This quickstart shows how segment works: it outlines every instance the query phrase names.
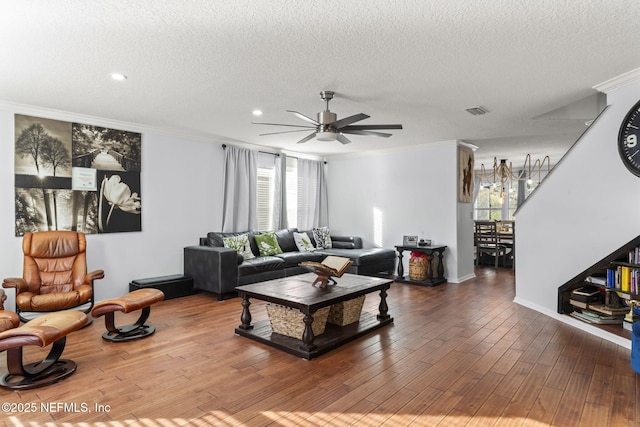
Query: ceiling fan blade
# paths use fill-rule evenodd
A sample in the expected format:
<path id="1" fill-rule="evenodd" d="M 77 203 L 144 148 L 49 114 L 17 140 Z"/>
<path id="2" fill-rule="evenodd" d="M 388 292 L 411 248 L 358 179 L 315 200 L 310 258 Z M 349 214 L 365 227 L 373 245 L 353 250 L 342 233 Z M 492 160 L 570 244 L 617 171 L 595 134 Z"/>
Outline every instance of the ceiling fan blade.
<path id="1" fill-rule="evenodd" d="M 360 113 L 338 120 L 333 123 L 332 127 L 338 130 L 353 123 L 369 118 L 370 116 L 367 115 L 362 113 Z"/>
<path id="2" fill-rule="evenodd" d="M 341 133 L 338 133 L 337 136 L 337 140 L 343 144 L 347 144 L 352 142 L 351 141 Z"/>
<path id="3" fill-rule="evenodd" d="M 260 136 L 272 135 L 289 133 L 300 132 L 308 132 L 308 129 L 298 129 L 300 130 L 282 131 L 278 132 L 262 133 L 258 135 Z"/>
<path id="4" fill-rule="evenodd" d="M 376 125 L 372 124 L 370 125 L 353 125 L 342 128 L 341 131 L 350 130 L 376 130 L 397 129 L 403 129 L 402 124 L 388 124 Z"/>
<path id="5" fill-rule="evenodd" d="M 312 139 L 316 136 L 316 133 L 314 132 L 297 142 L 298 144 L 307 142 L 308 141 Z"/>
<path id="6" fill-rule="evenodd" d="M 344 128 L 340 130 L 340 132 L 349 134 L 353 134 L 367 136 L 372 136 L 385 137 L 389 137 L 393 134 L 378 132 L 363 130 L 345 130 Z"/>
<path id="7" fill-rule="evenodd" d="M 309 129 L 315 129 L 315 127 L 313 126 L 296 125 L 286 124 L 271 123 L 259 122 L 251 122 L 251 124 L 265 125 L 280 126 L 295 127 L 299 127 Z"/>
<path id="8" fill-rule="evenodd" d="M 292 113 L 295 115 L 299 118 L 313 124 L 317 126 L 321 124 L 319 122 L 300 113 L 292 110 L 288 110 L 286 111 Z"/>

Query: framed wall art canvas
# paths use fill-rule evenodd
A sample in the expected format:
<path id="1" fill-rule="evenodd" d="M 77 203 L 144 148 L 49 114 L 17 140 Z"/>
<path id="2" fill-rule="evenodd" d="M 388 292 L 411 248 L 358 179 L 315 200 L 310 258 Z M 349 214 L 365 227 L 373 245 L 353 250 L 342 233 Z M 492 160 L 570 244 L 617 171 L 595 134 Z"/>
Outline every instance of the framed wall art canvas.
<path id="1" fill-rule="evenodd" d="M 474 154 L 471 148 L 464 146 L 458 146 L 458 201 L 462 203 L 469 203 L 473 202 L 474 186 Z"/>
<path id="2" fill-rule="evenodd" d="M 88 234 L 133 231 L 141 231 L 141 187 L 140 183 L 141 165 L 141 133 L 132 132 L 95 126 L 16 114 L 15 119 L 15 234 L 20 237 L 27 232 L 61 230 L 81 231 Z"/>

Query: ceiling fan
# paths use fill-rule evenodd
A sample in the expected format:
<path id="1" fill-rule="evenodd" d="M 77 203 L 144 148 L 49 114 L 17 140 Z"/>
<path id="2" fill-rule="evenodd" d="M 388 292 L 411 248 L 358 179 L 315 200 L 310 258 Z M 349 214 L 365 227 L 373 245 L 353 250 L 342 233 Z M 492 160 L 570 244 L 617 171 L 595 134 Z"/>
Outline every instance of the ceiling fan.
<path id="1" fill-rule="evenodd" d="M 298 125 L 256 122 L 251 122 L 255 124 L 294 127 L 299 127 L 304 129 L 266 133 L 261 134 L 259 136 L 308 131 L 308 129 L 314 129 L 314 131 L 296 143 L 304 143 L 314 138 L 321 141 L 327 141 L 338 140 L 343 144 L 347 144 L 351 142 L 344 134 L 349 134 L 370 136 L 387 137 L 392 135 L 389 133 L 377 132 L 377 130 L 398 129 L 402 129 L 402 125 L 398 124 L 376 125 L 353 125 L 353 123 L 369 118 L 371 116 L 361 113 L 337 120 L 337 115 L 329 110 L 329 101 L 334 98 L 334 91 L 320 91 L 321 99 L 325 101 L 325 111 L 317 113 L 317 121 L 296 111 L 286 110 L 299 118 L 313 125 Z"/>

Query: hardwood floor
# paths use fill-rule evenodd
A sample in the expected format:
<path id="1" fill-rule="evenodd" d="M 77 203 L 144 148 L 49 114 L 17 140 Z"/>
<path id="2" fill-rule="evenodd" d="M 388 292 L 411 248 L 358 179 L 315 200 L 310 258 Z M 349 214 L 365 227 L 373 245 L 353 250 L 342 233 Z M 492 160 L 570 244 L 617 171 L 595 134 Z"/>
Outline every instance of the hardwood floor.
<path id="1" fill-rule="evenodd" d="M 432 288 L 393 283 L 388 297 L 389 311 L 396 322 L 309 362 L 234 334 L 241 310 L 239 298 L 219 302 L 207 293 L 161 302 L 152 307 L 150 321 L 158 331 L 147 339 L 125 343 L 106 343 L 100 338 L 104 328 L 102 317 L 86 328 L 69 335 L 64 357 L 77 361 L 78 371 L 66 380 L 44 388 L 15 392 L 0 390 L 0 401 L 22 411 L 1 414 L 5 426 L 50 426 L 83 427 L 142 426 L 374 426 L 635 426 L 640 425 L 640 378 L 629 366 L 630 351 L 514 303 L 514 275 L 509 269 L 478 268 L 476 279 L 460 284 L 446 284 Z M 265 304 L 256 300 L 252 305 L 253 320 L 266 318 Z M 364 310 L 375 311 L 379 300 L 375 294 L 368 295 Z M 24 352 L 27 358 L 41 357 L 42 349 L 30 347 Z M 135 316 L 117 314 L 117 324 L 135 320 Z M 6 371 L 5 354 L 1 354 L 0 371 Z"/>

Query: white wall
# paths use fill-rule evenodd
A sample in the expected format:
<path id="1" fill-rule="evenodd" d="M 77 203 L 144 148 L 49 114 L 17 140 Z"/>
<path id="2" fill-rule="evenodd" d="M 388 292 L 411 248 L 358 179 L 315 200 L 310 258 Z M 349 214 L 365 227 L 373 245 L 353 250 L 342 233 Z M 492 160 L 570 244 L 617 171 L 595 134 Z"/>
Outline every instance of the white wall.
<path id="1" fill-rule="evenodd" d="M 142 133 L 142 170 L 141 174 L 142 232 L 135 232 L 94 235 L 87 235 L 88 269 L 105 269 L 105 278 L 96 282 L 96 299 L 101 300 L 118 296 L 127 292 L 130 280 L 172 274 L 181 274 L 183 270 L 183 247 L 198 244 L 198 238 L 221 226 L 222 171 L 223 151 L 220 144 L 192 137 L 181 137 L 143 128 L 132 124 L 108 122 L 99 119 L 28 107 L 0 105 L 0 142 L 2 149 L 0 164 L 2 179 L 0 183 L 0 233 L 3 243 L 0 249 L 0 277 L 21 277 L 22 271 L 21 238 L 14 236 L 14 113 L 109 127 Z M 13 290 L 8 290 L 7 309 L 14 309 Z"/>
<path id="2" fill-rule="evenodd" d="M 473 276 L 473 247 L 470 204 L 457 204 L 457 141 L 446 141 L 401 149 L 328 158 L 329 225 L 333 233 L 363 236 L 365 246 L 377 246 L 391 248 L 402 243 L 402 236 L 411 234 L 430 239 L 435 243 L 448 246 L 445 257 L 445 274 L 450 282 L 457 282 Z M 463 225 L 459 232 L 458 205 L 465 207 L 460 210 L 469 211 L 460 216 Z M 408 271 L 408 257 L 404 255 L 405 271 Z M 458 245 L 462 243 L 470 246 L 462 250 Z M 459 236 L 466 233 L 466 237 Z"/>
<path id="3" fill-rule="evenodd" d="M 473 203 L 457 203 L 458 210 L 457 215 L 457 264 L 458 272 L 457 281 L 461 282 L 475 277 L 474 266 L 475 259 L 474 250 L 474 232 L 473 209 Z"/>
<path id="4" fill-rule="evenodd" d="M 96 283 L 96 297 L 97 301 L 119 296 L 127 292 L 131 279 L 183 273 L 183 247 L 198 244 L 198 237 L 221 227 L 222 174 L 223 152 L 220 142 L 189 136 L 180 136 L 138 125 L 33 107 L 0 103 L 0 139 L 3 153 L 0 157 L 1 176 L 0 187 L 0 234 L 4 243 L 0 249 L 0 277 L 20 277 L 22 272 L 21 237 L 15 237 L 14 222 L 14 114 L 22 114 L 120 129 L 142 133 L 142 170 L 141 174 L 142 232 L 88 235 L 88 269 L 105 269 L 105 278 Z M 330 225 L 334 233 L 362 236 L 366 245 L 393 248 L 407 234 L 416 234 L 448 246 L 446 254 L 445 273 L 449 281 L 456 282 L 473 276 L 471 204 L 457 204 L 457 141 L 446 141 L 400 150 L 331 158 L 328 164 Z M 6 309 L 14 309 L 14 292 L 7 289 Z M 374 209 L 380 214 L 380 237 L 374 229 Z"/>
<path id="5" fill-rule="evenodd" d="M 557 311 L 558 287 L 605 257 L 640 234 L 640 179 L 627 171 L 619 156 L 616 143 L 621 122 L 628 111 L 640 99 L 640 83 L 635 83 L 607 95 L 608 108 L 566 155 L 517 213 L 516 301 L 551 315 Z"/>

